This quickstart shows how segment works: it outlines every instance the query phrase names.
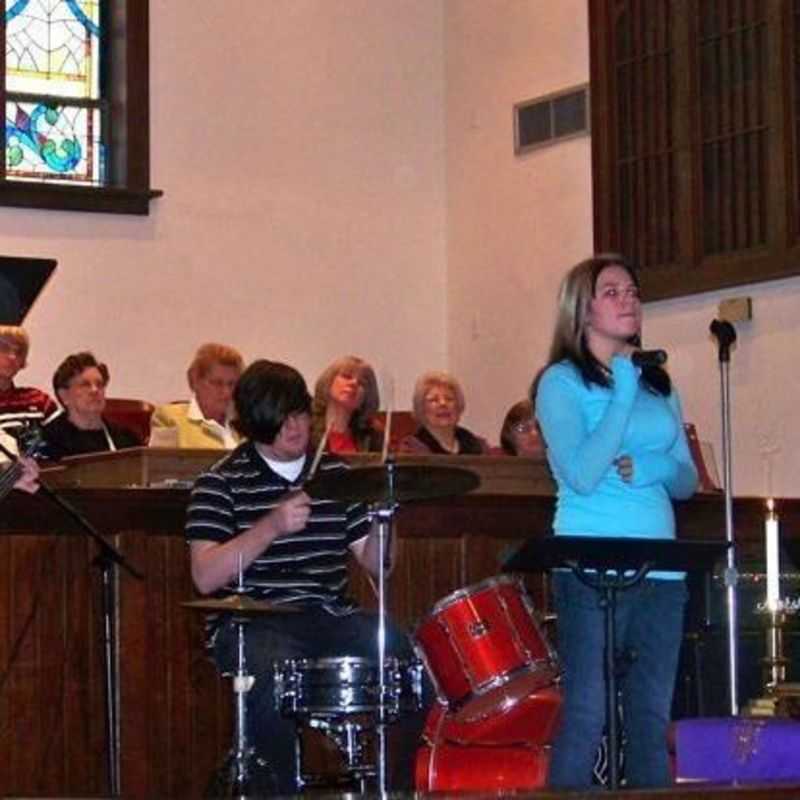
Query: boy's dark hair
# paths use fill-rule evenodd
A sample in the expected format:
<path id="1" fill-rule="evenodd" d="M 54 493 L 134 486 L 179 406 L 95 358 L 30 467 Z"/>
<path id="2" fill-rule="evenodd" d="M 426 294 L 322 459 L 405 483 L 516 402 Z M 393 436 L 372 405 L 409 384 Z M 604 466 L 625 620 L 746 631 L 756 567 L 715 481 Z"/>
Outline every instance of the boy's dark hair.
<path id="1" fill-rule="evenodd" d="M 252 363 L 241 375 L 234 390 L 234 402 L 237 414 L 235 424 L 240 433 L 249 439 L 264 444 L 272 444 L 280 431 L 287 417 L 296 413 L 311 412 L 311 398 L 304 379 L 297 370 L 286 364 L 261 359 Z"/>

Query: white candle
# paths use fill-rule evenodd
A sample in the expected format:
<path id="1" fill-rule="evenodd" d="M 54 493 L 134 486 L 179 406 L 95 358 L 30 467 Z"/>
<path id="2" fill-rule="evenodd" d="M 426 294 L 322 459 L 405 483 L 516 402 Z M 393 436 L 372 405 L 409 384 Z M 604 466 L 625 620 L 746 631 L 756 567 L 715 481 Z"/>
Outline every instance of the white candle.
<path id="1" fill-rule="evenodd" d="M 771 497 L 767 502 L 767 514 L 765 526 L 766 560 L 766 581 L 767 585 L 766 598 L 767 607 L 771 610 L 777 610 L 779 605 L 780 597 L 779 532 L 778 518 L 774 511 L 774 502 Z"/>

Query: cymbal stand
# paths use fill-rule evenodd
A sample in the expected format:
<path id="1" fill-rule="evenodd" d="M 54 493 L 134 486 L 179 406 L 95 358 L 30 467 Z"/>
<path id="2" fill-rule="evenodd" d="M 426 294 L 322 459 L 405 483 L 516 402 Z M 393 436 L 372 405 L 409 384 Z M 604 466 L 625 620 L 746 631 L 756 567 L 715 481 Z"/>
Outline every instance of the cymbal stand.
<path id="1" fill-rule="evenodd" d="M 255 755 L 254 749 L 249 743 L 247 731 L 247 696 L 256 680 L 247 670 L 245 651 L 245 627 L 248 620 L 243 616 L 233 616 L 233 622 L 236 628 L 237 640 L 237 653 L 236 670 L 233 676 L 234 718 L 233 744 L 224 769 L 222 790 L 220 796 L 238 798 L 248 796 L 251 789 L 252 769 L 251 765 Z"/>
<path id="2" fill-rule="evenodd" d="M 255 757 L 255 749 L 249 742 L 247 730 L 247 696 L 255 682 L 255 677 L 248 672 L 246 661 L 245 640 L 245 627 L 249 620 L 245 614 L 234 614 L 231 619 L 236 629 L 237 643 L 236 668 L 233 675 L 234 715 L 233 743 L 221 771 L 215 778 L 216 784 L 209 794 L 214 797 L 229 798 L 245 798 L 252 795 L 253 779 L 255 772 L 253 765 L 266 771 L 270 783 L 274 777 L 268 765 Z M 246 595 L 243 577 L 242 557 L 240 552 L 238 560 L 238 579 L 235 593 Z"/>
<path id="3" fill-rule="evenodd" d="M 238 800 L 249 797 L 254 797 L 267 786 L 274 788 L 275 776 L 268 764 L 256 756 L 255 749 L 250 743 L 247 730 L 247 697 L 255 682 L 255 677 L 248 672 L 245 653 L 245 627 L 249 620 L 245 615 L 234 615 L 232 621 L 236 628 L 237 642 L 236 668 L 233 674 L 234 724 L 232 746 L 221 768 L 216 774 L 206 796 L 214 798 L 234 798 Z M 256 776 L 257 771 L 263 771 L 264 777 L 259 780 Z"/>
<path id="4" fill-rule="evenodd" d="M 396 463 L 390 456 L 386 461 L 387 489 L 385 501 L 374 506 L 371 512 L 373 517 L 378 523 L 379 550 L 378 591 L 378 628 L 377 639 L 378 661 L 378 682 L 379 692 L 377 732 L 378 752 L 377 765 L 378 791 L 385 794 L 387 786 L 387 747 L 386 728 L 388 721 L 386 701 L 387 688 L 386 683 L 386 598 L 387 574 L 390 567 L 394 515 L 396 510 Z"/>

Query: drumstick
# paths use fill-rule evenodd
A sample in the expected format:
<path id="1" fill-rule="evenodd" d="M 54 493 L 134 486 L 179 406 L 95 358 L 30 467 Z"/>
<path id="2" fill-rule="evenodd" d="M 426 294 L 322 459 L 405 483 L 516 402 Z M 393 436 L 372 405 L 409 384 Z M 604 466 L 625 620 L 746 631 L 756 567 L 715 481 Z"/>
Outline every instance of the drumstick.
<path id="1" fill-rule="evenodd" d="M 392 408 L 388 406 L 386 413 L 384 432 L 381 461 L 382 465 L 386 463 L 388 456 L 391 429 L 392 413 Z"/>
<path id="2" fill-rule="evenodd" d="M 243 577 L 244 573 L 243 566 L 243 556 L 241 550 L 237 554 L 237 590 L 242 591 L 244 590 L 244 584 Z"/>
<path id="3" fill-rule="evenodd" d="M 385 380 L 386 392 L 386 411 L 383 442 L 381 458 L 381 464 L 385 464 L 387 460 L 388 456 L 390 440 L 392 416 L 394 403 L 394 380 L 390 373 Z"/>
<path id="4" fill-rule="evenodd" d="M 306 482 L 310 481 L 314 476 L 325 449 L 330 432 L 333 426 L 333 420 L 330 420 L 327 425 L 323 435 L 319 443 L 313 460 L 308 474 L 306 478 Z"/>

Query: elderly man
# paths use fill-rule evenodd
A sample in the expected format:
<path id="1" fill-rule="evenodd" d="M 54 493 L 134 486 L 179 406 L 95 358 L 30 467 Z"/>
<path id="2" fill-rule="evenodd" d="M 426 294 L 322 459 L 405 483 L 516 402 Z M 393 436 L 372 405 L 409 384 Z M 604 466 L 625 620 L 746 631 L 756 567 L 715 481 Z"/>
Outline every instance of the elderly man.
<path id="1" fill-rule="evenodd" d="M 243 368 L 243 358 L 233 347 L 215 343 L 206 343 L 199 348 L 187 372 L 188 381 L 192 394 L 191 401 L 167 404 L 157 408 L 152 416 L 150 446 L 161 447 L 232 449 L 239 443 L 239 437 L 232 425 L 232 393 Z"/>

